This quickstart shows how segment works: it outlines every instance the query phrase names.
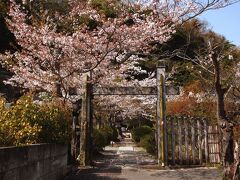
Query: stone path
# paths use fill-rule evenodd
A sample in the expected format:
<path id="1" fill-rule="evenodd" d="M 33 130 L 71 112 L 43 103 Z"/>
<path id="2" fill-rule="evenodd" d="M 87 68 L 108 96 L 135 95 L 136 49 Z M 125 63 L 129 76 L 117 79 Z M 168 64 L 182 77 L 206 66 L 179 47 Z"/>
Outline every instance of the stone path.
<path id="1" fill-rule="evenodd" d="M 88 167 L 83 169 L 77 170 L 64 179 L 67 180 L 221 180 L 221 170 L 214 168 L 207 168 L 203 167 L 199 168 L 177 169 L 173 170 L 161 170 L 157 169 L 157 164 L 155 159 L 141 148 L 137 147 L 130 139 L 125 139 L 124 141 L 111 147 L 110 146 L 106 147 L 102 155 L 96 158 L 94 167 Z"/>

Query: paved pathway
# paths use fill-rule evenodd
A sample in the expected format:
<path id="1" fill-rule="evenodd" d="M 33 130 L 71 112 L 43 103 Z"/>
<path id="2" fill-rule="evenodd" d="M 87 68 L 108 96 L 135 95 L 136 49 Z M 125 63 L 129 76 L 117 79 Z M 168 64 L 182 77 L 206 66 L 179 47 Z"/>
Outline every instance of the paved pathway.
<path id="1" fill-rule="evenodd" d="M 129 139 L 125 139 L 124 141 L 111 147 L 106 147 L 102 155 L 95 160 L 95 166 L 77 170 L 66 178 L 66 180 L 221 180 L 221 170 L 213 168 L 191 168 L 187 169 L 165 170 L 161 170 L 157 169 L 156 160 L 152 156 L 145 152 L 142 148 L 136 147 L 134 143 Z"/>

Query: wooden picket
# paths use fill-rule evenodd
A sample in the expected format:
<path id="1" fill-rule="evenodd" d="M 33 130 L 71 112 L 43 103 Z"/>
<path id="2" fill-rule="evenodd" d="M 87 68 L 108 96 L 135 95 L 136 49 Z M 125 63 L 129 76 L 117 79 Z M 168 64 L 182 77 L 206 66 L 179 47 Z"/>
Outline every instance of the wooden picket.
<path id="1" fill-rule="evenodd" d="M 218 126 L 214 125 L 215 126 L 208 126 L 206 119 L 200 118 L 195 118 L 187 116 L 185 117 L 167 117 L 166 126 L 166 134 L 168 141 L 165 145 L 166 145 L 168 150 L 167 153 L 168 160 L 168 164 L 172 166 L 179 165 L 185 165 L 189 166 L 194 165 L 204 165 L 207 163 L 212 163 L 214 164 L 221 163 L 221 158 L 220 154 L 221 150 L 221 146 Z"/>
<path id="2" fill-rule="evenodd" d="M 191 141 L 192 145 L 192 163 L 195 164 L 196 164 L 196 160 L 195 157 L 196 159 L 195 154 L 195 130 L 194 123 L 191 128 L 191 139 L 192 143 Z"/>

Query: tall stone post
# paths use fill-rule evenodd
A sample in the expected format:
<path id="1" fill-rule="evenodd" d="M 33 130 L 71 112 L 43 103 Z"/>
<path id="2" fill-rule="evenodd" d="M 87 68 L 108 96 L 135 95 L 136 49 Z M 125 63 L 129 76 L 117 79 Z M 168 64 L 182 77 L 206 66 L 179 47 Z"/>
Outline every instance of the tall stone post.
<path id="1" fill-rule="evenodd" d="M 92 82 L 88 83 L 87 86 L 87 132 L 86 136 L 87 140 L 87 148 L 86 165 L 91 165 L 92 161 L 92 157 L 93 141 L 93 91 L 92 86 L 93 88 Z M 89 78 L 90 82 L 92 79 L 92 72 L 90 72 Z"/>
<path id="2" fill-rule="evenodd" d="M 92 84 L 88 82 L 91 80 L 91 74 L 90 72 L 90 77 L 88 74 L 84 75 L 83 79 L 84 87 L 84 91 L 82 95 L 82 107 L 81 114 L 80 133 L 80 154 L 79 158 L 80 162 L 80 166 L 86 166 L 91 164 L 92 158 L 92 151 L 93 131 L 93 122 L 92 101 L 93 97 L 92 92 Z"/>
<path id="3" fill-rule="evenodd" d="M 166 107 L 166 96 L 165 77 L 165 66 L 158 66 L 157 69 L 157 121 L 156 125 L 157 133 L 157 152 L 158 162 L 159 166 L 167 166 L 167 146 L 166 123 L 166 113 L 165 115 Z"/>
<path id="4" fill-rule="evenodd" d="M 88 123 L 87 125 L 88 119 L 86 118 L 88 118 L 87 114 L 88 114 L 88 90 L 87 86 L 89 77 L 86 73 L 83 78 L 84 87 L 84 91 L 82 95 L 82 108 L 81 113 L 80 130 L 80 153 L 79 158 L 80 166 L 86 166 L 87 158 L 87 150 L 87 131 Z"/>

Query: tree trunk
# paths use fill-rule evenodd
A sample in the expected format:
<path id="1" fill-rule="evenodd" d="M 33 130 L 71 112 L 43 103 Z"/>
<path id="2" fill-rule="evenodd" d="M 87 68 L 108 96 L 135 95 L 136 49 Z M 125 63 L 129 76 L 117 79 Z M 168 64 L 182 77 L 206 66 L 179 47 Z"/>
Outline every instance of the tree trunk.
<path id="1" fill-rule="evenodd" d="M 229 120 L 226 115 L 225 109 L 224 96 L 227 91 L 227 90 L 222 87 L 220 75 L 221 75 L 220 71 L 220 67 L 217 55 L 213 54 L 212 60 L 214 67 L 214 75 L 215 87 L 217 98 L 217 115 L 218 123 L 221 129 L 222 137 L 222 158 L 224 169 L 224 175 L 223 179 L 229 180 L 233 180 L 234 178 L 234 150 L 233 130 L 233 126 L 232 124 Z"/>
<path id="2" fill-rule="evenodd" d="M 234 154 L 234 160 L 235 158 L 234 165 L 234 175 L 233 179 L 235 180 L 239 180 L 240 178 L 239 170 L 240 166 L 240 153 L 239 140 L 237 140 L 233 143 L 235 143 Z"/>
<path id="3" fill-rule="evenodd" d="M 222 137 L 222 157 L 224 169 L 224 179 L 229 180 L 233 180 L 234 174 L 234 150 L 233 131 L 233 127 L 232 125 L 227 118 L 225 114 L 224 105 L 224 93 L 217 93 L 217 112 L 218 122 L 221 129 Z"/>
<path id="4" fill-rule="evenodd" d="M 55 82 L 54 86 L 55 86 L 53 91 L 54 95 L 58 97 L 62 97 L 61 86 L 62 85 L 58 82 Z"/>

